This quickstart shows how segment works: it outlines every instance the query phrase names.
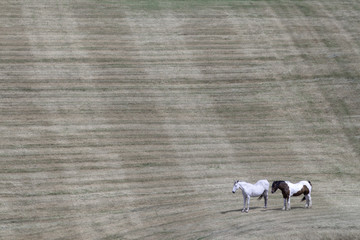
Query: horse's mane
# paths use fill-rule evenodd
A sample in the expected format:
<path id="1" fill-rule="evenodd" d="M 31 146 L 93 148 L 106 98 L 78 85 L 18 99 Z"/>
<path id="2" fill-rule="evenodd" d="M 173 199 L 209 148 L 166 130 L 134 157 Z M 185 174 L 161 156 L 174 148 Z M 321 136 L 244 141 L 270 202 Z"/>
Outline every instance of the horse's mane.
<path id="1" fill-rule="evenodd" d="M 280 181 L 276 181 L 273 183 L 273 187 L 276 186 L 276 188 L 280 189 L 284 198 L 288 198 L 290 193 L 289 187 L 287 183 L 285 181 L 281 180 Z"/>
<path id="2" fill-rule="evenodd" d="M 277 181 L 275 181 L 273 182 L 273 186 L 276 185 L 278 187 L 281 183 L 285 183 L 285 181 L 281 180 Z"/>

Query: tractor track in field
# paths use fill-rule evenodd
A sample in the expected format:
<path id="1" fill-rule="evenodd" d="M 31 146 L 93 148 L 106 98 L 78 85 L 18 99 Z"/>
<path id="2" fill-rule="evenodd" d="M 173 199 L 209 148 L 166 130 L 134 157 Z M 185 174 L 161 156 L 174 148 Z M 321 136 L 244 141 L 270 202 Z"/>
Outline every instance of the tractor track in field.
<path id="1" fill-rule="evenodd" d="M 360 127 L 359 80 L 359 24 L 357 18 L 360 7 L 357 1 L 250 1 L 168 1 L 162 0 L 140 1 L 70 1 L 21 0 L 0 2 L 0 131 L 0 239 L 225 239 L 229 238 L 264 239 L 357 239 L 360 233 L 358 183 Z M 313 183 L 313 209 L 304 209 L 299 197 L 292 199 L 292 211 L 281 211 L 282 201 L 279 192 L 270 196 L 268 210 L 262 210 L 263 202 L 251 198 L 249 214 L 241 213 L 242 196 L 231 192 L 233 180 L 253 182 L 266 178 L 270 182 L 281 179 L 295 181 L 306 179 Z"/>

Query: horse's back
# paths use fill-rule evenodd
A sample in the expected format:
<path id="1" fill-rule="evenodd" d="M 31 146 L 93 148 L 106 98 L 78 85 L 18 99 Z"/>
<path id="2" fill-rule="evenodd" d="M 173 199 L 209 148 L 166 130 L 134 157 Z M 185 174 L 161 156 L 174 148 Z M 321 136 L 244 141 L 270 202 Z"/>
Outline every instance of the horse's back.
<path id="1" fill-rule="evenodd" d="M 306 186 L 309 190 L 309 192 L 311 192 L 312 186 L 311 182 L 309 181 L 304 181 L 306 180 L 300 182 L 301 184 Z"/>
<path id="2" fill-rule="evenodd" d="M 269 188 L 269 183 L 265 178 L 264 180 L 260 180 L 254 185 L 262 185 L 267 191 Z"/>
<path id="3" fill-rule="evenodd" d="M 290 182 L 287 181 L 288 186 L 291 188 L 292 192 L 296 192 L 300 191 L 303 187 L 305 185 L 308 189 L 311 194 L 311 190 L 312 186 L 309 181 L 305 181 L 305 180 L 294 184 Z"/>

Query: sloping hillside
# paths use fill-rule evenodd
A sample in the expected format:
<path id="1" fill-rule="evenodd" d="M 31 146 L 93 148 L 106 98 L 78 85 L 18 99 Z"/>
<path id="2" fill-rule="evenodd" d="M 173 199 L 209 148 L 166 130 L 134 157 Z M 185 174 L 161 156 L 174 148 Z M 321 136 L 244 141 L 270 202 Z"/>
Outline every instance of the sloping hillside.
<path id="1" fill-rule="evenodd" d="M 0 2 L 0 163 L 0 239 L 346 239 L 359 239 L 360 233 L 360 173 L 360 1 L 341 1 L 261 1 L 217 0 L 184 1 L 76 0 L 18 0 Z M 241 213 L 242 197 L 240 193 L 232 194 L 232 183 L 238 179 L 253 183 L 260 179 L 297 181 L 311 180 L 313 187 L 313 209 L 304 209 L 299 197 L 292 198 L 292 211 L 281 211 L 283 201 L 280 192 L 270 195 L 268 210 L 262 210 L 263 203 L 251 198 L 249 214 Z"/>

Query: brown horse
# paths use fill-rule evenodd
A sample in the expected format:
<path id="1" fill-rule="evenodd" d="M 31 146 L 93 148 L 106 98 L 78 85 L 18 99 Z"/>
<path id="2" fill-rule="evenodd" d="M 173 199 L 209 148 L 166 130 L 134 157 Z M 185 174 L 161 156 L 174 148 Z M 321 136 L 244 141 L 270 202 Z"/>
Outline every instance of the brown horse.
<path id="1" fill-rule="evenodd" d="M 304 194 L 304 196 L 301 201 L 307 200 L 306 201 L 305 209 L 306 208 L 312 207 L 311 194 L 312 185 L 310 181 L 302 181 L 298 183 L 294 184 L 288 181 L 274 181 L 272 185 L 272 193 L 275 193 L 277 189 L 280 189 L 282 193 L 284 200 L 284 205 L 283 210 L 289 210 L 291 209 L 290 204 L 290 197 L 293 196 L 299 196 L 303 194 Z"/>

